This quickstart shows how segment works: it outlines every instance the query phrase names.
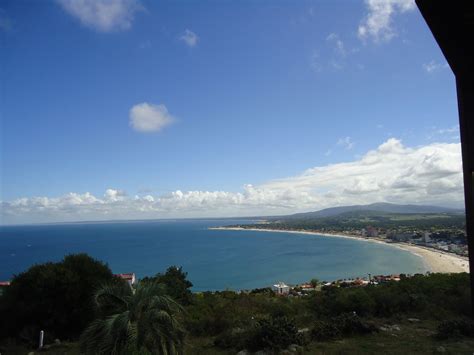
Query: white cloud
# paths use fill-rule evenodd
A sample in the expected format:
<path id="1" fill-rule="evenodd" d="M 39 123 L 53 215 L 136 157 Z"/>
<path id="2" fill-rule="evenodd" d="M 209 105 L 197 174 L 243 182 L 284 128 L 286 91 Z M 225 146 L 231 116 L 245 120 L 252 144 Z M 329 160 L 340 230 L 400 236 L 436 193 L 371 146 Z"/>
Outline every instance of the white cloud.
<path id="1" fill-rule="evenodd" d="M 125 192 L 121 190 L 111 189 L 110 188 L 105 191 L 104 198 L 105 201 L 112 202 L 122 201 L 126 198 L 126 194 Z"/>
<path id="2" fill-rule="evenodd" d="M 183 35 L 181 35 L 179 39 L 183 41 L 186 45 L 190 47 L 194 47 L 197 45 L 199 38 L 196 33 L 193 32 L 188 29 L 186 29 Z"/>
<path id="3" fill-rule="evenodd" d="M 463 199 L 463 186 L 460 144 L 437 143 L 416 147 L 406 147 L 399 140 L 392 138 L 354 161 L 311 168 L 296 176 L 267 182 L 259 186 L 245 185 L 241 192 L 211 191 L 185 191 L 177 190 L 168 194 L 155 196 L 149 195 L 129 197 L 122 191 L 111 189 L 107 190 L 103 197 L 96 197 L 89 193 L 80 194 L 72 193 L 56 198 L 42 197 L 22 198 L 2 203 L 2 211 L 3 223 L 14 223 L 143 218 L 211 217 L 266 215 L 283 214 L 314 210 L 340 205 L 361 204 L 380 202 L 429 204 L 461 207 Z"/>
<path id="4" fill-rule="evenodd" d="M 101 32 L 111 32 L 115 31 L 128 30 L 132 25 L 136 12 L 144 9 L 139 0 L 56 0 L 67 13 L 78 19 L 85 26 Z"/>
<path id="5" fill-rule="evenodd" d="M 430 127 L 432 128 L 428 131 L 427 138 L 428 140 L 447 141 L 453 140 L 458 141 L 460 140 L 460 130 L 459 125 L 455 125 L 453 126 L 448 128 L 444 128 Z"/>
<path id="6" fill-rule="evenodd" d="M 433 60 L 428 63 L 424 63 L 422 66 L 422 67 L 426 72 L 430 74 L 432 73 L 440 70 L 449 68 L 449 65 L 446 63 L 438 63 Z"/>
<path id="7" fill-rule="evenodd" d="M 336 54 L 342 57 L 345 57 L 347 55 L 344 43 L 339 37 L 336 33 L 330 33 L 326 39 L 329 42 L 333 44 L 334 48 L 333 48 Z"/>
<path id="8" fill-rule="evenodd" d="M 130 110 L 129 114 L 130 124 L 136 131 L 145 132 L 156 132 L 160 131 L 165 127 L 169 125 L 175 121 L 174 117 L 170 115 L 165 105 L 162 104 L 158 105 L 150 104 L 145 102 L 133 106 Z"/>
<path id="9" fill-rule="evenodd" d="M 344 147 L 347 150 L 352 150 L 355 144 L 350 137 L 346 136 L 348 137 L 341 138 L 338 140 L 337 145 Z"/>
<path id="10" fill-rule="evenodd" d="M 376 42 L 388 41 L 394 37 L 396 33 L 392 25 L 393 20 L 393 16 L 399 13 L 403 13 L 414 10 L 416 6 L 414 0 L 365 0 L 368 13 L 361 23 L 358 28 L 358 35 L 361 40 L 371 39 Z"/>

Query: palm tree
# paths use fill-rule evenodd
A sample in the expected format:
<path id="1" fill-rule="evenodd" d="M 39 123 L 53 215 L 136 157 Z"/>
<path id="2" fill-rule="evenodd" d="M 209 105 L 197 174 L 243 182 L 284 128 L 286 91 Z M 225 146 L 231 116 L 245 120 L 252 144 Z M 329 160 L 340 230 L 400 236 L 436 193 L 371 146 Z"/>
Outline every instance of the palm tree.
<path id="1" fill-rule="evenodd" d="M 104 354 L 145 353 L 169 355 L 183 354 L 184 338 L 185 333 L 179 322 L 178 318 L 184 309 L 166 294 L 164 285 L 154 282 L 140 282 L 135 291 L 125 283 L 115 283 L 106 285 L 99 289 L 94 296 L 95 303 L 102 316 L 91 323 L 81 336 L 80 341 L 82 351 L 87 354 Z"/>

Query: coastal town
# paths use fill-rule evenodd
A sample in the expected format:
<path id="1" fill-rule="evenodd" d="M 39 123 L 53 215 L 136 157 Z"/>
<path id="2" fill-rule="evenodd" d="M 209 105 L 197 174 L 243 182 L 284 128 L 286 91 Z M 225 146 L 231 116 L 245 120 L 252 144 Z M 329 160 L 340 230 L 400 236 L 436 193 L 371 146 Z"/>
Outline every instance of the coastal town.
<path id="1" fill-rule="evenodd" d="M 326 288 L 338 288 L 365 287 L 369 285 L 376 285 L 389 282 L 397 282 L 403 279 L 410 278 L 416 275 L 406 274 L 378 275 L 370 275 L 369 273 L 367 277 L 361 277 L 341 279 L 328 282 L 329 281 L 320 281 L 316 279 L 301 284 L 289 285 L 281 281 L 273 285 L 269 288 L 259 290 L 264 290 L 271 291 L 280 296 L 299 297 L 309 295 L 313 292 L 319 292 Z M 243 291 L 246 292 L 255 292 L 255 290 L 251 291 Z"/>
<path id="2" fill-rule="evenodd" d="M 341 234 L 352 235 L 357 235 L 364 238 L 374 238 L 389 242 L 402 242 L 426 247 L 463 256 L 468 256 L 467 240 L 466 238 L 465 231 L 460 229 L 450 229 L 431 231 L 432 230 L 414 229 L 410 230 L 404 229 L 388 229 L 390 230 L 375 228 L 371 226 L 368 226 L 359 230 L 344 230 Z M 321 231 L 324 232 L 329 233 L 332 231 Z"/>

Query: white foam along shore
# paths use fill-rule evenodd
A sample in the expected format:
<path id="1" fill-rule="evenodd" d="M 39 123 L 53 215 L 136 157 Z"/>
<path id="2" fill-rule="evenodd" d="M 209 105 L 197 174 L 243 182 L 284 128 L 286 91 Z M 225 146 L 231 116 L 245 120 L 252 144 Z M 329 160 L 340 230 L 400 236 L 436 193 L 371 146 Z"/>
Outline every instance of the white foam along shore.
<path id="1" fill-rule="evenodd" d="M 209 229 L 220 230 L 256 231 L 261 232 L 275 232 L 288 233 L 303 234 L 319 236 L 345 238 L 388 245 L 394 247 L 405 250 L 423 259 L 424 264 L 429 271 L 439 273 L 450 273 L 469 272 L 469 263 L 468 258 L 451 253 L 441 251 L 431 248 L 405 243 L 389 243 L 381 239 L 366 238 L 356 235 L 337 234 L 307 231 L 291 230 L 284 230 L 267 228 L 263 229 L 259 228 L 225 227 L 214 227 Z"/>

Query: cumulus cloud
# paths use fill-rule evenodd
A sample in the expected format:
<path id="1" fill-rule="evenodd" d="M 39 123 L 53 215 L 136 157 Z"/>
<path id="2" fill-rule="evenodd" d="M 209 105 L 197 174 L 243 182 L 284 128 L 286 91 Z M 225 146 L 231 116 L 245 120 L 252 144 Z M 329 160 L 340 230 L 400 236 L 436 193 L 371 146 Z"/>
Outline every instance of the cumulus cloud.
<path id="1" fill-rule="evenodd" d="M 2 203 L 2 211 L 3 223 L 13 223 L 143 218 L 210 217 L 266 215 L 284 214 L 321 209 L 333 206 L 380 202 L 429 204 L 461 207 L 463 200 L 463 187 L 460 143 L 437 143 L 416 147 L 407 147 L 399 140 L 392 138 L 354 161 L 314 167 L 296 176 L 275 180 L 256 186 L 250 184 L 243 186 L 242 190 L 237 192 L 219 191 L 184 191 L 178 190 L 162 195 L 127 196 L 123 191 L 109 188 L 101 198 L 88 193 L 81 194 L 72 193 L 56 198 L 40 197 L 22 198 Z"/>
<path id="2" fill-rule="evenodd" d="M 414 0 L 364 0 L 367 8 L 367 14 L 358 27 L 358 37 L 363 40 L 371 39 L 376 42 L 390 41 L 396 34 L 392 24 L 394 15 L 415 10 L 415 4 Z"/>
<path id="3" fill-rule="evenodd" d="M 169 125 L 175 121 L 174 117 L 170 115 L 165 105 L 162 104 L 158 105 L 150 104 L 145 102 L 133 106 L 130 110 L 129 115 L 129 122 L 132 128 L 137 131 L 142 132 L 156 132 L 161 131 L 165 127 Z"/>
<path id="4" fill-rule="evenodd" d="M 101 32 L 109 32 L 125 30 L 131 28 L 136 12 L 144 9 L 139 0 L 56 0 L 67 13 L 78 19 L 85 26 Z"/>
<path id="5" fill-rule="evenodd" d="M 433 60 L 428 63 L 424 63 L 421 67 L 425 70 L 424 71 L 430 74 L 441 70 L 449 68 L 449 65 L 446 63 L 439 63 Z"/>
<path id="6" fill-rule="evenodd" d="M 187 46 L 191 47 L 195 47 L 197 45 L 199 38 L 196 33 L 193 32 L 188 29 L 186 29 L 183 35 L 180 36 L 179 39 L 184 42 Z"/>

